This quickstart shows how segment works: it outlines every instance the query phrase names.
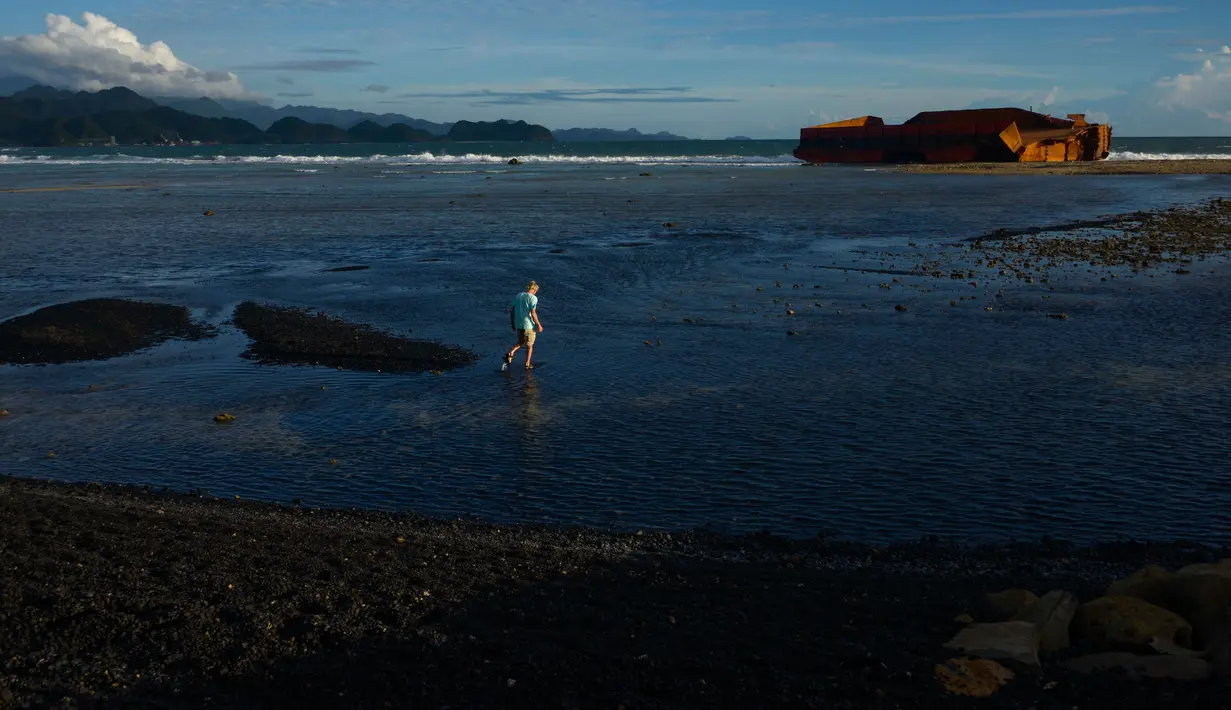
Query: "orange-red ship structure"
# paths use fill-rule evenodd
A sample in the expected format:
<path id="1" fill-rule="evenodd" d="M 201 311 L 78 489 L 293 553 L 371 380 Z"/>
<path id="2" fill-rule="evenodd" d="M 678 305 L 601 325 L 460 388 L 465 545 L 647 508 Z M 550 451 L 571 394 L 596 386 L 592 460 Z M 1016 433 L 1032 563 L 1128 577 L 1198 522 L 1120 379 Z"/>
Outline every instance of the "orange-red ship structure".
<path id="1" fill-rule="evenodd" d="M 999 162 L 1053 162 L 1101 160 L 1109 155 L 1112 126 L 1086 122 L 1084 114 L 1070 114 L 1064 119 L 1016 108 L 994 108 L 927 112 L 920 113 L 899 125 L 886 125 L 880 117 L 868 116 L 801 129 L 800 144 L 793 152 L 795 157 L 810 163 Z"/>

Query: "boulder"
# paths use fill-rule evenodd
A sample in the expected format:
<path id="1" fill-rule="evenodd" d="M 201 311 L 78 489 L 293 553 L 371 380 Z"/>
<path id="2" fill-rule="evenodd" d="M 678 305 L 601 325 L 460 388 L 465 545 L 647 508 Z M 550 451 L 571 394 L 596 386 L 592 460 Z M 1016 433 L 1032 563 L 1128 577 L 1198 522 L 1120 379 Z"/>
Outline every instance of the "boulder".
<path id="1" fill-rule="evenodd" d="M 935 666 L 935 676 L 948 693 L 975 697 L 988 697 L 995 693 L 1000 687 L 1014 678 L 1014 672 L 993 660 L 957 658 Z"/>
<path id="2" fill-rule="evenodd" d="M 1151 564 L 1144 567 L 1127 578 L 1113 582 L 1106 591 L 1106 596 L 1123 596 L 1140 598 L 1155 605 L 1166 606 L 1167 585 L 1173 576 L 1171 572 L 1160 566 Z"/>
<path id="3" fill-rule="evenodd" d="M 1127 644 L 1147 646 L 1156 639 L 1162 639 L 1186 647 L 1191 647 L 1192 626 L 1176 613 L 1134 597 L 1114 596 L 1100 598 L 1079 606 L 1075 616 L 1073 629 L 1081 639 L 1097 644 Z"/>
<path id="4" fill-rule="evenodd" d="M 1170 607 L 1185 617 L 1194 628 L 1196 640 L 1199 644 L 1207 644 L 1219 635 L 1227 623 L 1227 611 L 1231 606 L 1231 565 L 1225 560 L 1217 564 L 1203 564 L 1191 565 L 1176 572 L 1167 585 L 1167 593 Z"/>
<path id="5" fill-rule="evenodd" d="M 1070 626 L 1078 607 L 1078 600 L 1075 595 L 1066 591 L 1055 590 L 1047 593 L 1033 604 L 1013 617 L 1013 621 L 1026 621 L 1036 625 L 1040 632 L 1040 650 L 1048 652 L 1052 652 L 1067 648 L 1070 644 Z"/>
<path id="6" fill-rule="evenodd" d="M 1021 589 L 1010 589 L 995 593 L 987 594 L 987 605 L 994 615 L 1004 619 L 1009 619 L 1026 609 L 1039 599 L 1032 591 Z"/>
<path id="7" fill-rule="evenodd" d="M 1065 667 L 1071 671 L 1088 674 L 1100 672 L 1115 671 L 1125 672 L 1134 679 L 1145 677 L 1184 681 L 1201 680 L 1211 677 L 1211 666 L 1205 659 L 1163 655 L 1143 656 L 1121 652 L 1112 652 L 1089 655 L 1071 659 L 1065 662 Z"/>
<path id="8" fill-rule="evenodd" d="M 1036 667 L 1040 665 L 1038 654 L 1040 635 L 1038 626 L 1032 623 L 1023 621 L 1009 621 L 997 623 L 977 623 L 967 626 L 957 633 L 944 647 L 984 659 L 1009 661 L 1029 667 Z"/>
<path id="9" fill-rule="evenodd" d="M 1212 641 L 1207 650 L 1207 656 L 1214 674 L 1223 679 L 1231 680 L 1231 631 L 1227 631 Z"/>

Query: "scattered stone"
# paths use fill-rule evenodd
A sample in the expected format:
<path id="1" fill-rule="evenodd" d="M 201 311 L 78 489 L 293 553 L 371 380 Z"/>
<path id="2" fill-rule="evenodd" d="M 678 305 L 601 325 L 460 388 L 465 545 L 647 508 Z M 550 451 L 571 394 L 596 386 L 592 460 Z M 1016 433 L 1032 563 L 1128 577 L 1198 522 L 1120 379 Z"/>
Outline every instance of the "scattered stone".
<path id="1" fill-rule="evenodd" d="M 212 210 L 208 210 L 208 209 L 204 211 L 203 215 L 207 217 L 214 216 L 215 214 L 216 213 Z"/>
<path id="2" fill-rule="evenodd" d="M 1027 621 L 1039 627 L 1040 633 L 1040 650 L 1047 652 L 1052 652 L 1067 648 L 1070 644 L 1069 628 L 1078 607 L 1078 598 L 1069 591 L 1050 591 L 1030 606 L 1013 617 L 1013 621 Z"/>
<path id="3" fill-rule="evenodd" d="M 652 176 L 652 172 L 642 172 L 638 174 L 641 177 L 647 177 Z"/>
<path id="4" fill-rule="evenodd" d="M 910 309 L 907 307 L 901 304 L 897 304 L 899 305 L 895 305 L 895 310 L 899 312 L 904 312 Z"/>
<path id="5" fill-rule="evenodd" d="M 1182 646 L 1191 647 L 1192 628 L 1187 621 L 1176 613 L 1134 597 L 1102 597 L 1080 606 L 1074 620 L 1074 630 L 1082 639 L 1098 644 L 1127 644 L 1147 646 L 1156 638 L 1172 641 Z"/>
<path id="6" fill-rule="evenodd" d="M 214 421 L 218 423 L 228 423 L 233 422 L 236 418 L 235 416 L 229 413 L 224 412 L 224 413 L 214 416 Z"/>
<path id="7" fill-rule="evenodd" d="M 957 658 L 935 666 L 935 676 L 947 692 L 954 694 L 975 697 L 989 697 L 1015 677 L 1014 672 L 993 660 Z"/>
<path id="8" fill-rule="evenodd" d="M 101 360 L 127 354 L 158 345 L 172 339 L 201 340 L 214 336 L 212 327 L 194 323 L 187 307 L 116 299 L 89 299 L 55 305 L 0 323 L 0 361 L 21 364 L 54 364 L 88 360 Z"/>
<path id="9" fill-rule="evenodd" d="M 670 222 L 664 222 L 662 226 L 665 228 L 675 228 L 678 226 L 676 223 Z"/>
<path id="10" fill-rule="evenodd" d="M 1049 318 L 1063 320 L 1070 318 L 1067 313 L 1053 313 L 1051 314 L 1047 314 L 1048 319 Z"/>
<path id="11" fill-rule="evenodd" d="M 1211 676 L 1211 666 L 1205 659 L 1163 655 L 1144 656 L 1123 652 L 1110 652 L 1084 656 L 1068 660 L 1064 664 L 1067 669 L 1075 672 L 1087 674 L 1111 671 L 1125 672 L 1133 679 L 1144 677 L 1185 681 L 1203 680 Z"/>
<path id="12" fill-rule="evenodd" d="M 1159 606 L 1165 606 L 1166 602 L 1167 586 L 1173 576 L 1171 572 L 1158 565 L 1151 564 L 1144 567 L 1125 579 L 1115 581 L 1108 586 L 1106 596 L 1118 596 L 1135 597 Z"/>
<path id="13" fill-rule="evenodd" d="M 955 617 L 954 621 L 959 623 L 968 624 L 974 623 L 974 620 L 972 616 L 964 613 L 959 615 Z"/>
<path id="14" fill-rule="evenodd" d="M 1032 591 L 1021 589 L 1010 589 L 999 592 L 988 594 L 986 598 L 988 606 L 994 615 L 1003 619 L 1009 619 L 1024 611 L 1036 602 L 1039 598 Z"/>
<path id="15" fill-rule="evenodd" d="M 1038 652 L 1040 636 L 1038 627 L 1034 623 L 1019 621 L 1009 621 L 997 623 L 975 623 L 964 628 L 945 644 L 945 648 L 953 649 L 985 659 L 1010 661 L 1031 667 L 1039 666 Z"/>
<path id="16" fill-rule="evenodd" d="M 10 414 L 8 410 L 6 409 L 0 409 L 0 418 L 6 417 Z"/>

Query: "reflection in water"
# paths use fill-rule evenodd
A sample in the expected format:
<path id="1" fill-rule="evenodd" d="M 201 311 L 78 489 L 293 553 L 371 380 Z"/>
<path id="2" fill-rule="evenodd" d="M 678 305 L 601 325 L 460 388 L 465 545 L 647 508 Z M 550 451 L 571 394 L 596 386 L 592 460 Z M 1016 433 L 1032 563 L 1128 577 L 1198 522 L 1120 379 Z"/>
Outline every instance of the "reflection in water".
<path id="1" fill-rule="evenodd" d="M 540 400 L 540 384 L 532 371 L 525 371 L 523 375 L 509 375 L 510 414 L 513 425 L 517 430 L 523 461 L 542 462 L 543 452 L 545 435 L 544 428 L 547 416 L 543 411 Z"/>

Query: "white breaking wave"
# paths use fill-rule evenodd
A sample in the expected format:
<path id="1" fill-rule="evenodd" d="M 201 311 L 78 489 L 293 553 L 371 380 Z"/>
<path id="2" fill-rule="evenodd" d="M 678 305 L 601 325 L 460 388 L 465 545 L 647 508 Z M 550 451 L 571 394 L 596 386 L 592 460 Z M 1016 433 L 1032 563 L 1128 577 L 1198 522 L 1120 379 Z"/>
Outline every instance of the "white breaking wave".
<path id="1" fill-rule="evenodd" d="M 313 156 L 278 155 L 274 156 L 222 156 L 152 157 L 119 153 L 88 156 L 66 156 L 40 155 L 34 156 L 0 155 L 0 164 L 35 165 L 49 164 L 62 165 L 122 165 L 126 164 L 207 165 L 243 164 L 248 165 L 344 165 L 432 166 L 505 165 L 514 157 L 521 164 L 538 165 L 718 165 L 734 167 L 748 167 L 796 165 L 801 162 L 789 155 L 769 157 L 732 155 L 612 156 L 536 155 L 503 156 L 471 153 L 461 155 L 436 154 L 425 152 L 420 154 L 355 156 L 317 155 Z"/>
<path id="2" fill-rule="evenodd" d="M 1126 151 L 1111 151 L 1107 160 L 1190 160 L 1213 159 L 1231 159 L 1231 152 L 1225 153 L 1157 153 Z"/>

